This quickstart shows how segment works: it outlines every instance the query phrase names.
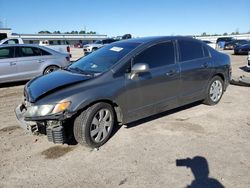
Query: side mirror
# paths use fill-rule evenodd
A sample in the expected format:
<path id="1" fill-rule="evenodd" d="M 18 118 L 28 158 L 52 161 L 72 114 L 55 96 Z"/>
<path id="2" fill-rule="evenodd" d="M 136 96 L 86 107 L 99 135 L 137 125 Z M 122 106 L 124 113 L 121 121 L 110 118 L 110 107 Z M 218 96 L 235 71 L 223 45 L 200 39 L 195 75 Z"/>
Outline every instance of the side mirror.
<path id="1" fill-rule="evenodd" d="M 131 71 L 130 79 L 133 79 L 137 74 L 147 72 L 149 71 L 149 67 L 148 64 L 144 63 L 136 63 L 136 64 L 132 66 Z"/>

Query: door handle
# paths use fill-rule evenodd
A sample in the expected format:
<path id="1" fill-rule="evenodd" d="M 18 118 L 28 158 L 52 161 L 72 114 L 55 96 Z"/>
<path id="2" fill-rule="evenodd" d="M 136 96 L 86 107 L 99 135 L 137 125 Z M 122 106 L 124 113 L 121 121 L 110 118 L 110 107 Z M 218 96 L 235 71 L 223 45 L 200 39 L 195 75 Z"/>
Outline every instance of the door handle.
<path id="1" fill-rule="evenodd" d="M 176 74 L 177 73 L 179 72 L 176 70 L 171 70 L 168 72 L 164 74 L 167 76 L 172 76 Z"/>
<path id="2" fill-rule="evenodd" d="M 10 66 L 12 66 L 16 65 L 16 62 L 10 62 Z"/>
<path id="3" fill-rule="evenodd" d="M 44 60 L 37 60 L 38 63 L 40 63 L 44 62 Z"/>
<path id="4" fill-rule="evenodd" d="M 207 68 L 208 67 L 208 63 L 204 63 L 202 66 L 202 68 Z"/>

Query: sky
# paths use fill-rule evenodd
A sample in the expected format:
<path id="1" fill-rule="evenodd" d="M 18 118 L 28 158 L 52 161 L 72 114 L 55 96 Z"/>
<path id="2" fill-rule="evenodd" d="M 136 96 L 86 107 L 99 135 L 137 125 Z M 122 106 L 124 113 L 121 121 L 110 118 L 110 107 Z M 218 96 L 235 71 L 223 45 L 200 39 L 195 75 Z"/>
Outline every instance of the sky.
<path id="1" fill-rule="evenodd" d="M 80 0 L 0 0 L 0 19 L 6 27 L 12 28 L 14 33 L 31 34 L 36 33 L 42 30 L 56 31 L 58 30 L 62 32 L 77 30 L 95 31 L 99 34 L 106 34 L 109 36 L 117 36 L 129 33 L 136 37 L 163 35 L 197 35 L 205 32 L 208 34 L 218 34 L 229 33 L 237 31 L 242 32 L 250 32 L 250 21 L 249 0 L 171 0 Z"/>

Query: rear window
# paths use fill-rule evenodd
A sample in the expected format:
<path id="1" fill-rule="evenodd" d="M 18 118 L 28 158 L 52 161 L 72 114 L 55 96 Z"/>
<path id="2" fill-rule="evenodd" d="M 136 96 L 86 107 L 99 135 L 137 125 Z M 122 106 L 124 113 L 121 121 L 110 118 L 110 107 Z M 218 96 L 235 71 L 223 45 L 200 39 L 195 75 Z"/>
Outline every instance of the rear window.
<path id="1" fill-rule="evenodd" d="M 40 56 L 41 54 L 40 49 L 33 47 L 21 47 L 19 52 L 21 57 L 25 57 L 36 56 Z"/>
<path id="2" fill-rule="evenodd" d="M 203 52 L 202 44 L 198 42 L 193 41 L 181 40 L 179 41 L 178 41 L 180 52 L 180 57 L 181 61 L 187 61 L 195 59 L 202 58 L 204 57 Z"/>
<path id="3" fill-rule="evenodd" d="M 14 51 L 13 47 L 7 47 L 5 48 L 0 48 L 0 59 L 13 58 L 14 56 Z"/>
<path id="4" fill-rule="evenodd" d="M 18 39 L 12 39 L 8 40 L 2 44 L 18 44 Z"/>

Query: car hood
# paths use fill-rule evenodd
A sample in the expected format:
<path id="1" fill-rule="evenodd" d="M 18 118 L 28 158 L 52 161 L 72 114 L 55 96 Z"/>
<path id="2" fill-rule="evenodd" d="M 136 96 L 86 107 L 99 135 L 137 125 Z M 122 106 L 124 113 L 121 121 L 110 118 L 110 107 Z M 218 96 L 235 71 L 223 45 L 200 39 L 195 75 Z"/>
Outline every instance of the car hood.
<path id="1" fill-rule="evenodd" d="M 26 99 L 30 102 L 35 102 L 40 98 L 57 90 L 62 89 L 71 85 L 88 80 L 92 78 L 92 76 L 89 76 L 81 74 L 74 73 L 64 70 L 59 70 L 49 74 L 35 78 L 26 84 L 25 89 L 25 95 Z"/>

